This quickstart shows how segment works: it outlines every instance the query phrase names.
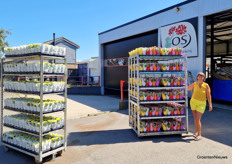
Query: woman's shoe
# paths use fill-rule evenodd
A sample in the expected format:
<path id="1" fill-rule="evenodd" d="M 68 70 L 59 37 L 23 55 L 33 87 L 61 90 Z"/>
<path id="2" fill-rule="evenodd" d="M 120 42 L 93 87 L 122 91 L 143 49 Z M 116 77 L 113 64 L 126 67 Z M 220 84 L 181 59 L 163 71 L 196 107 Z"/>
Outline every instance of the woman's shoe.
<path id="1" fill-rule="evenodd" d="M 194 138 L 195 141 L 199 141 L 202 140 L 202 137 L 196 136 L 198 137 Z"/>
<path id="2" fill-rule="evenodd" d="M 198 133 L 194 133 L 193 136 L 194 138 L 198 137 Z"/>

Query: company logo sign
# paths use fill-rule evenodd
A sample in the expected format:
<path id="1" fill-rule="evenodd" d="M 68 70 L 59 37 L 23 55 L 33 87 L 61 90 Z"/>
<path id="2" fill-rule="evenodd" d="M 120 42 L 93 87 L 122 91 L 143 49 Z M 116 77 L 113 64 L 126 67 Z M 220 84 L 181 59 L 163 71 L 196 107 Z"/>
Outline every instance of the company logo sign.
<path id="1" fill-rule="evenodd" d="M 178 23 L 167 26 L 161 28 L 161 39 L 162 47 L 170 48 L 171 47 L 183 47 L 183 53 L 184 53 L 189 57 L 197 56 L 197 45 L 196 32 L 193 26 L 193 25 L 188 22 L 182 22 Z"/>

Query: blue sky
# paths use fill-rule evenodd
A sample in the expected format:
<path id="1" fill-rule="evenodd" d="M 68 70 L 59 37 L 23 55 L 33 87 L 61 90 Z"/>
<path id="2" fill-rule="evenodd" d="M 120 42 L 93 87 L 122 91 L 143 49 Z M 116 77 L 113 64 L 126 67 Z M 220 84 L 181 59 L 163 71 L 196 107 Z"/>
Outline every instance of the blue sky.
<path id="1" fill-rule="evenodd" d="M 81 46 L 77 51 L 77 60 L 88 59 L 92 57 L 98 56 L 98 32 L 102 32 L 128 22 L 139 18 L 168 7 L 186 0 L 39 0 L 35 1 L 27 0 L 3 0 L 1 3 L 1 15 L 0 28 L 8 29 L 12 29 L 12 35 L 7 38 L 10 46 L 16 46 L 34 43 L 40 43 L 46 41 L 51 40 L 53 36 L 53 32 L 55 32 L 57 37 L 63 36 Z"/>

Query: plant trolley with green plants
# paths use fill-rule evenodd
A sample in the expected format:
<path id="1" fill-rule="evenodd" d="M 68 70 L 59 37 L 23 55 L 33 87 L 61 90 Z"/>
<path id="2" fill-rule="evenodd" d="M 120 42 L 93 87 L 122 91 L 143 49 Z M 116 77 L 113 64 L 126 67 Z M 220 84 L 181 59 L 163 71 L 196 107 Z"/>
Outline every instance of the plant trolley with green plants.
<path id="1" fill-rule="evenodd" d="M 128 92 L 129 108 L 129 124 L 136 133 L 138 137 L 148 136 L 165 135 L 188 133 L 188 109 L 187 86 L 186 80 L 187 74 L 186 56 L 182 52 L 182 48 L 177 47 L 173 48 L 145 47 L 141 47 L 129 52 L 128 69 L 129 81 L 128 86 L 129 94 Z"/>
<path id="2" fill-rule="evenodd" d="M 13 149 L 34 157 L 36 163 L 41 163 L 44 157 L 52 155 L 53 159 L 57 155 L 61 155 L 63 150 L 66 150 L 67 142 L 67 137 L 66 133 L 67 127 L 67 65 L 65 56 L 66 52 L 66 48 L 43 44 L 31 44 L 17 47 L 11 47 L 5 48 L 5 58 L 1 58 L 1 136 L 1 142 L 4 146 L 5 150 Z M 52 99 L 52 96 L 44 98 L 46 94 L 59 94 L 64 94 L 64 99 L 60 100 L 56 100 Z M 55 117 L 53 113 L 63 112 L 63 114 L 58 113 L 60 117 Z M 59 64 L 49 62 L 59 60 Z"/>

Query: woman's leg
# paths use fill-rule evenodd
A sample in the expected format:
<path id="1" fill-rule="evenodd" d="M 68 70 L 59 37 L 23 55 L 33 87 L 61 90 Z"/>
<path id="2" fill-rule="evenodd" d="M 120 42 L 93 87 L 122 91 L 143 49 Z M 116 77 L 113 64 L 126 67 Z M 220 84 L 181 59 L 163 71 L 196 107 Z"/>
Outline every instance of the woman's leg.
<path id="1" fill-rule="evenodd" d="M 194 123 L 196 131 L 197 135 L 198 133 L 197 125 L 196 118 L 196 113 L 197 111 L 196 110 L 192 110 L 193 115 L 194 119 Z"/>
<path id="2" fill-rule="evenodd" d="M 197 111 L 196 112 L 196 123 L 198 132 L 198 136 L 201 137 L 201 118 L 203 114 Z"/>

